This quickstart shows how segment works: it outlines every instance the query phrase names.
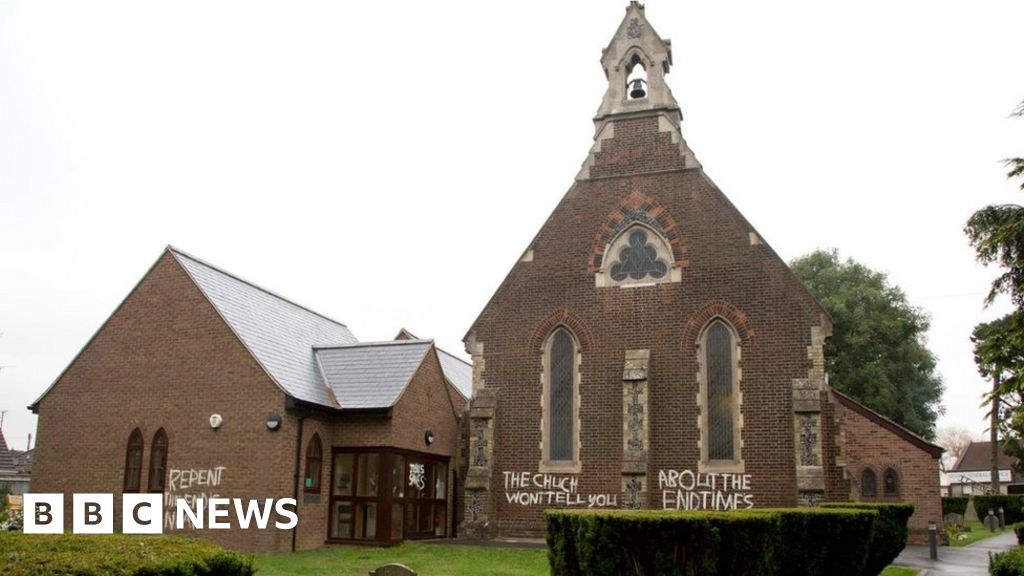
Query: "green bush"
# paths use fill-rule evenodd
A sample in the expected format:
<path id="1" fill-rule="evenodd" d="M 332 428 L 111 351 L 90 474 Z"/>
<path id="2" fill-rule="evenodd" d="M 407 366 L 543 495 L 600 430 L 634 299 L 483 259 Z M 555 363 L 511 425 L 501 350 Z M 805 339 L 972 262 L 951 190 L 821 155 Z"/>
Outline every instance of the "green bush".
<path id="1" fill-rule="evenodd" d="M 727 575 L 769 576 L 798 573 L 811 575 L 858 576 L 862 574 L 877 513 L 872 510 L 799 509 L 720 512 L 569 510 L 550 510 L 545 512 L 550 565 L 555 576 L 576 576 L 671 574 L 684 576 Z"/>
<path id="2" fill-rule="evenodd" d="M 942 513 L 943 517 L 952 513 L 964 516 L 966 512 L 969 501 L 969 497 L 942 497 Z"/>
<path id="3" fill-rule="evenodd" d="M 908 521 L 914 511 L 914 506 L 908 503 L 895 502 L 891 503 L 829 503 L 822 506 L 828 508 L 865 509 L 878 510 L 879 518 L 875 524 L 867 562 L 864 569 L 864 574 L 878 574 L 896 558 L 906 545 L 909 533 L 908 526 Z"/>
<path id="4" fill-rule="evenodd" d="M 1017 547 L 1017 548 L 990 556 L 989 567 L 989 574 L 993 576 L 1024 576 L 1024 547 Z"/>
<path id="5" fill-rule="evenodd" d="M 1013 530 L 1017 538 L 1018 544 L 1024 544 L 1024 522 L 1019 522 L 1010 526 Z"/>
<path id="6" fill-rule="evenodd" d="M 990 510 L 995 510 L 997 515 L 1000 507 L 1004 508 L 1005 524 L 1011 524 L 1024 521 L 1024 497 L 1017 495 L 980 495 L 973 497 L 975 510 L 979 520 L 983 523 L 985 518 Z"/>
<path id="7" fill-rule="evenodd" d="M 158 576 L 250 576 L 255 573 L 253 560 L 206 542 L 179 537 L 165 536 L 99 535 L 28 535 L 18 532 L 0 533 L 0 566 L 4 567 L 5 576 Z"/>

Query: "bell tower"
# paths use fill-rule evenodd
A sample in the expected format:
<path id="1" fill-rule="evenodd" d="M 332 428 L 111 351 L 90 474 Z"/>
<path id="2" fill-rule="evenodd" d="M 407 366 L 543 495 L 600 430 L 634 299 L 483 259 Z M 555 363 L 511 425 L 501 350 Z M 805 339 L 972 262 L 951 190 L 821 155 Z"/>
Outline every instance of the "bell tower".
<path id="1" fill-rule="evenodd" d="M 603 50 L 601 62 L 609 84 L 602 103 L 595 118 L 596 123 L 614 115 L 633 114 L 640 112 L 659 111 L 675 116 L 677 124 L 681 116 L 678 105 L 665 81 L 665 76 L 669 73 L 672 63 L 671 40 L 662 40 L 646 19 L 644 6 L 635 0 L 626 8 L 626 15 L 607 48 Z"/>
<path id="2" fill-rule="evenodd" d="M 576 180 L 586 180 L 596 176 L 591 169 L 599 161 L 597 157 L 603 150 L 602 142 L 615 138 L 615 123 L 636 126 L 635 120 L 656 118 L 656 130 L 660 133 L 671 133 L 671 144 L 678 146 L 679 156 L 675 156 L 672 168 L 701 168 L 699 163 L 683 138 L 680 127 L 682 114 L 665 78 L 672 66 L 671 41 L 660 37 L 647 20 L 644 5 L 634 0 L 626 7 L 626 14 L 609 44 L 602 52 L 601 63 L 609 85 L 595 117 L 595 143 Z M 660 168 L 667 168 L 662 157 Z"/>

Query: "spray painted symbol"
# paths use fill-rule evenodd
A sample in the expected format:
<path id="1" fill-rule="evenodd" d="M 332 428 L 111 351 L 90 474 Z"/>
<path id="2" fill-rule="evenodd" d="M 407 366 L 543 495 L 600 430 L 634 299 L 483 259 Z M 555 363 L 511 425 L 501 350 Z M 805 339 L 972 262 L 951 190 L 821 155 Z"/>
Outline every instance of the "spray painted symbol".
<path id="1" fill-rule="evenodd" d="M 424 464 L 419 464 L 411 463 L 409 466 L 409 485 L 414 486 L 421 491 L 425 488 L 425 468 Z"/>

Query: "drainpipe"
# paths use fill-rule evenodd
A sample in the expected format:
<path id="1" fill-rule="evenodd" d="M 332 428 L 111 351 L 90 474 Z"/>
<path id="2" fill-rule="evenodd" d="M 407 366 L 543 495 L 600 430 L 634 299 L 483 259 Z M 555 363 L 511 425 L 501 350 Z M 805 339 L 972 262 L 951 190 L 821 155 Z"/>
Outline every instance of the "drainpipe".
<path id="1" fill-rule="evenodd" d="M 293 497 L 296 503 L 296 513 L 298 513 L 298 503 L 300 476 L 300 470 L 301 452 L 303 436 L 304 421 L 309 415 L 308 409 L 305 413 L 298 417 L 298 423 L 294 464 Z M 291 551 L 295 553 L 296 549 L 298 522 L 292 529 L 291 540 Z"/>

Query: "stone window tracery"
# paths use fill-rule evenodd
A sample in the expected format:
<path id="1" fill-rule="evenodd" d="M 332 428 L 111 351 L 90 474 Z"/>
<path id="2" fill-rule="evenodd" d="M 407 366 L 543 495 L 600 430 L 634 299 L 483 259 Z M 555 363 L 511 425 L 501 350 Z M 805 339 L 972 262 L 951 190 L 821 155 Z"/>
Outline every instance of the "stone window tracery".
<path id="1" fill-rule="evenodd" d="M 671 265 L 673 261 L 671 248 L 662 236 L 646 226 L 638 223 L 624 229 L 609 245 L 606 254 L 609 263 L 605 270 L 606 278 L 605 284 L 612 285 L 648 284 L 671 281 Z"/>
<path id="2" fill-rule="evenodd" d="M 701 467 L 706 470 L 739 471 L 743 468 L 740 437 L 741 417 L 740 409 L 742 400 L 739 387 L 739 352 L 738 339 L 733 329 L 722 318 L 715 318 L 707 326 L 702 335 L 698 357 L 701 367 L 700 373 L 701 435 Z"/>
<path id="3" fill-rule="evenodd" d="M 542 396 L 542 460 L 540 464 L 542 469 L 566 471 L 578 468 L 579 464 L 578 452 L 579 438 L 578 420 L 579 400 L 579 348 L 575 337 L 565 326 L 559 326 L 549 336 L 543 349 Z"/>

